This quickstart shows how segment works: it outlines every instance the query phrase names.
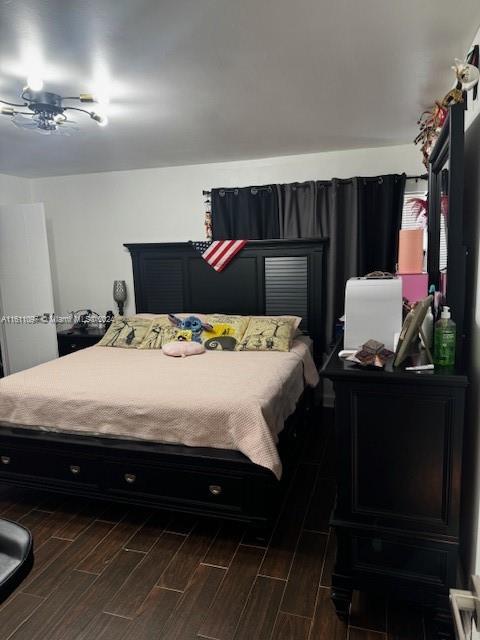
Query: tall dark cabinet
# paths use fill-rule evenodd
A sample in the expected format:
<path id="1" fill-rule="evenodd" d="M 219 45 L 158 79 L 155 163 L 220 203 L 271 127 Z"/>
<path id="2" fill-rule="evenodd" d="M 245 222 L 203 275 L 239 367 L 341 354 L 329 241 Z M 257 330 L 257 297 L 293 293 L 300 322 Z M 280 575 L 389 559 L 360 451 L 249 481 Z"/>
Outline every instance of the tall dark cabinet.
<path id="1" fill-rule="evenodd" d="M 333 380 L 336 394 L 335 415 L 337 469 L 337 501 L 331 520 L 337 536 L 338 550 L 332 581 L 332 597 L 339 617 L 347 618 L 353 589 L 386 592 L 432 609 L 438 638 L 450 638 L 451 627 L 448 603 L 449 588 L 457 586 L 457 574 L 459 567 L 459 540 L 463 426 L 466 377 L 452 372 L 418 373 L 396 370 L 375 371 L 363 370 L 338 358 L 338 349 L 332 352 L 323 369 L 323 376 Z"/>
<path id="2" fill-rule="evenodd" d="M 451 371 L 408 372 L 403 368 L 374 371 L 364 369 L 339 359 L 337 349 L 333 350 L 322 371 L 323 376 L 333 381 L 335 390 L 335 418 L 338 494 L 331 522 L 335 529 L 338 542 L 338 551 L 332 579 L 332 598 L 339 616 L 345 618 L 348 614 L 353 588 L 392 594 L 431 609 L 436 639 L 453 638 L 448 596 L 450 588 L 462 586 L 460 555 L 460 523 L 465 395 L 468 381 L 464 373 L 465 347 L 465 273 L 468 239 L 463 222 L 464 116 L 465 102 L 450 106 L 448 116 L 430 156 L 428 207 L 428 270 L 430 283 L 443 292 L 457 324 L 456 365 Z M 447 250 L 446 265 L 440 263 L 441 229 L 444 228 Z"/>

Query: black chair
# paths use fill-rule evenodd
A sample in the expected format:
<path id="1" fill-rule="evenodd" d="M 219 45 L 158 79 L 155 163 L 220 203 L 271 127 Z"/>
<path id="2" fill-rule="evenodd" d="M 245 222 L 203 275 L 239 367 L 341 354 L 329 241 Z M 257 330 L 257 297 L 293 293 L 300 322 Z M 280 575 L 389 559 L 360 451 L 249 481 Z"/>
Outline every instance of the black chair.
<path id="1" fill-rule="evenodd" d="M 24 527 L 16 523 L 4 519 L 0 519 L 0 603 L 4 601 L 15 589 L 29 573 L 33 565 L 33 542 L 31 533 Z"/>

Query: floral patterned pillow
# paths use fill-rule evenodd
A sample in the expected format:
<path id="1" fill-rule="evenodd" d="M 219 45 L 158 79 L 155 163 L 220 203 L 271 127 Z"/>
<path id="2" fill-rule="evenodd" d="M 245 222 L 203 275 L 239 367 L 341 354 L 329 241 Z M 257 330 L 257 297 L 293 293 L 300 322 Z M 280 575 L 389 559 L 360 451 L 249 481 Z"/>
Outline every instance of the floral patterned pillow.
<path id="1" fill-rule="evenodd" d="M 167 315 L 155 316 L 151 322 L 151 325 L 148 332 L 139 347 L 139 349 L 161 349 L 163 343 L 164 335 L 163 333 L 165 329 L 170 327 L 171 325 Z"/>
<path id="2" fill-rule="evenodd" d="M 125 348 L 138 348 L 142 343 L 152 324 L 152 320 L 144 318 L 116 316 L 108 330 L 103 337 L 97 344 L 101 346 Z"/>
<path id="3" fill-rule="evenodd" d="M 289 351 L 292 343 L 293 337 L 302 319 L 295 316 L 260 316 L 251 318 L 244 335 L 236 349 L 240 351 Z"/>
<path id="4" fill-rule="evenodd" d="M 165 314 L 154 318 L 149 331 L 139 348 L 142 349 L 160 349 L 165 345 L 173 342 L 184 341 L 194 341 L 201 344 L 202 327 L 205 323 L 205 316 L 194 314 Z"/>

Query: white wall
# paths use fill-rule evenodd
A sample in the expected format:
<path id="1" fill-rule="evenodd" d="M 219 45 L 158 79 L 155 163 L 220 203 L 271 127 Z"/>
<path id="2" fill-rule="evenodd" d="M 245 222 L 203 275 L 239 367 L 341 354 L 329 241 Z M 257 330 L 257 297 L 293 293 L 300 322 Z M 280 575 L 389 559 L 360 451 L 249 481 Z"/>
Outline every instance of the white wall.
<path id="1" fill-rule="evenodd" d="M 28 203 L 31 201 L 30 196 L 30 181 L 24 178 L 0 174 L 0 204 L 19 204 Z"/>
<path id="2" fill-rule="evenodd" d="M 197 240 L 204 239 L 202 190 L 214 187 L 275 183 L 400 172 L 415 174 L 424 173 L 419 150 L 412 145 L 313 154 L 246 161 L 37 179 L 30 181 L 33 202 L 44 202 L 47 217 L 57 313 L 64 314 L 71 310 L 88 307 L 100 312 L 113 307 L 111 290 L 114 279 L 126 279 L 129 290 L 133 294 L 130 257 L 122 245 L 128 242 L 152 242 Z M 127 312 L 133 311 L 133 301 L 131 296 L 127 305 Z"/>

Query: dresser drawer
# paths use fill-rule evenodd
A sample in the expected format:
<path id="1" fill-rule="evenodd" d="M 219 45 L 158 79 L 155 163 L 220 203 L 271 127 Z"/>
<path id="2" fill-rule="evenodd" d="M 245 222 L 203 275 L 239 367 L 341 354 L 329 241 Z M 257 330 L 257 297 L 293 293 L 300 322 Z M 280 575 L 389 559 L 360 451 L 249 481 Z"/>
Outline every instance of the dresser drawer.
<path id="1" fill-rule="evenodd" d="M 353 573 L 369 574 L 385 581 L 391 581 L 395 583 L 411 583 L 445 587 L 450 583 L 451 578 L 452 560 L 454 568 L 455 558 L 449 551 L 450 544 L 434 544 L 417 540 L 411 540 L 401 541 L 367 535 L 353 534 L 350 539 L 351 565 Z"/>
<path id="2" fill-rule="evenodd" d="M 225 509 L 234 512 L 242 511 L 243 502 L 242 478 L 236 477 L 190 472 L 186 471 L 154 468 L 147 465 L 110 463 L 106 468 L 106 487 L 108 491 L 123 494 L 134 494 L 150 497 L 154 496 L 168 503 L 168 499 L 202 502 L 220 506 Z"/>
<path id="3" fill-rule="evenodd" d="M 14 476 L 21 473 L 37 477 L 48 483 L 48 480 L 57 481 L 62 481 L 69 484 L 73 483 L 80 484 L 93 488 L 100 485 L 98 474 L 92 461 L 86 458 L 79 456 L 74 453 L 71 455 L 51 453 L 40 454 L 14 448 L 0 447 L 0 477 Z"/>

